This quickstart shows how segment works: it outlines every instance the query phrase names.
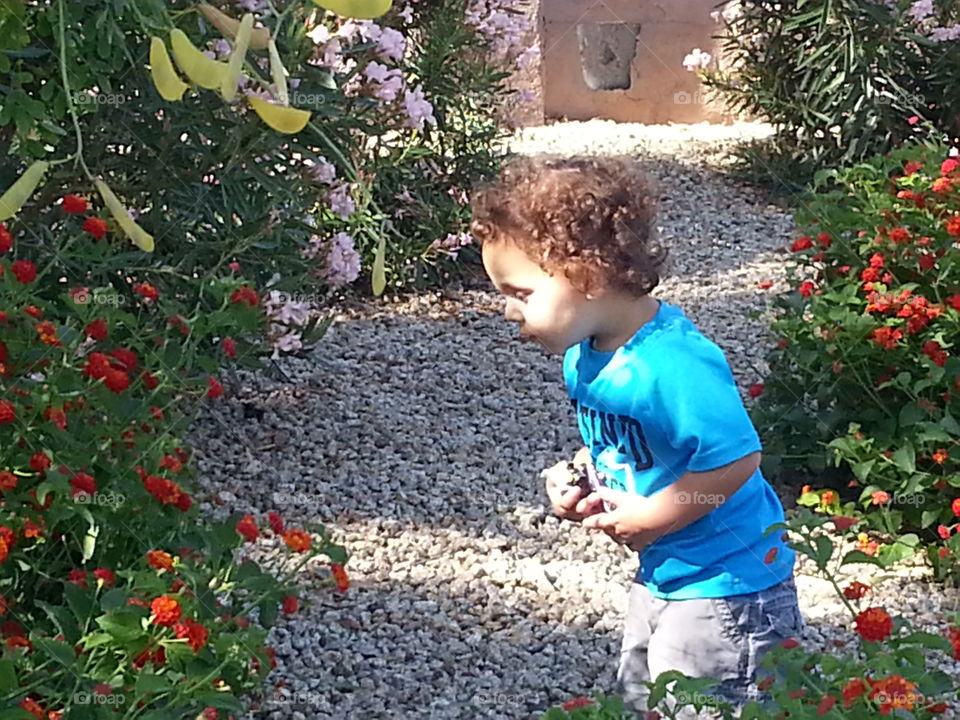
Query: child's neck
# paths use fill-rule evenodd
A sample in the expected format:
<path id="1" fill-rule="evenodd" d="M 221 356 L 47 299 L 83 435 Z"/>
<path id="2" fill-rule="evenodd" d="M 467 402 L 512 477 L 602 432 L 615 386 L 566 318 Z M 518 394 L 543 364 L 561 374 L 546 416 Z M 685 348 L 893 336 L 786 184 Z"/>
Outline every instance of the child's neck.
<path id="1" fill-rule="evenodd" d="M 604 319 L 592 337 L 592 347 L 600 352 L 613 352 L 630 340 L 641 328 L 655 317 L 659 309 L 659 301 L 648 294 L 639 298 L 631 297 L 626 299 L 610 297 L 601 314 Z"/>

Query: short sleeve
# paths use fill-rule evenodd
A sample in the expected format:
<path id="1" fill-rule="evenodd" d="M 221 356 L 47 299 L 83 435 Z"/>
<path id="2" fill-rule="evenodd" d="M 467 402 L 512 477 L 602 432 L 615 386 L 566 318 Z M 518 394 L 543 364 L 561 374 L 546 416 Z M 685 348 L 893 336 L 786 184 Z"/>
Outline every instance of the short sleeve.
<path id="1" fill-rule="evenodd" d="M 687 471 L 702 472 L 722 467 L 761 450 L 760 440 L 743 404 L 727 361 L 718 346 L 694 330 L 678 333 L 659 347 L 650 408 L 652 420 L 660 429 L 666 442 L 680 455 L 688 457 Z"/>

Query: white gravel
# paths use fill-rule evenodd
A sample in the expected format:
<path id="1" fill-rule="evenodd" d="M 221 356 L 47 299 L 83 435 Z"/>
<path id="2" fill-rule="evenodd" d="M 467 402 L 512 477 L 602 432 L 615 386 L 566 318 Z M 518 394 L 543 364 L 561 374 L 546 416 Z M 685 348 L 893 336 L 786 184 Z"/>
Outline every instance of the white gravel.
<path id="1" fill-rule="evenodd" d="M 203 486 L 228 502 L 204 507 L 211 513 L 279 511 L 291 521 L 323 521 L 348 550 L 352 588 L 343 596 L 330 591 L 322 566 L 303 573 L 309 596 L 299 614 L 283 620 L 270 637 L 280 656 L 273 678 L 284 689 L 269 693 L 249 718 L 277 720 L 317 718 L 537 718 L 548 706 L 591 691 L 613 691 L 624 599 L 637 564 L 633 556 L 607 540 L 549 516 L 537 476 L 540 469 L 572 454 L 581 445 L 563 385 L 559 359 L 515 339 L 516 330 L 502 319 L 499 298 L 485 290 L 448 291 L 343 307 L 314 361 L 281 360 L 284 375 L 244 376 L 244 385 L 198 424 L 194 436 Z M 592 121 L 524 130 L 513 145 L 518 152 L 634 154 L 662 181 L 661 229 L 673 252 L 673 267 L 656 294 L 679 305 L 725 350 L 742 388 L 758 380 L 767 341 L 762 320 L 750 318 L 778 288 L 759 291 L 757 281 L 783 281 L 782 246 L 790 240 L 792 219 L 749 186 L 736 186 L 718 174 L 735 139 L 770 132 L 760 125 L 655 127 Z M 873 601 L 901 610 L 933 631 L 942 630 L 942 612 L 960 607 L 957 591 L 946 593 L 916 577 L 918 570 L 904 567 L 881 584 Z M 826 646 L 850 636 L 839 603 L 804 562 L 798 580 L 809 628 L 805 641 Z M 261 419 L 244 417 L 244 405 L 264 411 Z M 960 677 L 960 665 L 944 663 L 944 668 Z"/>

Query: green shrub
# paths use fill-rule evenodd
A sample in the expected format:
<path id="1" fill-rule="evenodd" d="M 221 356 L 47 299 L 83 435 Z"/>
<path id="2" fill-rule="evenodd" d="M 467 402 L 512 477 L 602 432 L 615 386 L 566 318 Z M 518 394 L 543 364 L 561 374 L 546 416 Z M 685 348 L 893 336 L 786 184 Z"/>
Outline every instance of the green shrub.
<path id="1" fill-rule="evenodd" d="M 936 138 L 960 134 L 955 99 L 960 88 L 960 45 L 935 39 L 944 35 L 951 37 L 960 14 L 955 4 L 938 0 L 930 17 L 919 11 L 923 3 L 901 0 L 887 3 L 868 0 L 811 0 L 793 3 L 779 3 L 768 0 L 740 0 L 726 8 L 719 45 L 725 68 L 704 72 L 705 84 L 718 92 L 733 112 L 745 112 L 772 124 L 777 132 L 771 140 L 746 146 L 745 152 L 755 173 L 795 188 L 804 185 L 817 169 L 861 160 L 895 147 L 909 137 Z"/>
<path id="2" fill-rule="evenodd" d="M 960 511 L 960 358 L 956 357 L 960 325 L 960 164 L 941 146 L 917 144 L 844 170 L 820 173 L 816 192 L 796 217 L 803 236 L 793 242 L 792 292 L 777 300 L 773 328 L 780 341 L 769 358 L 770 374 L 754 411 L 754 419 L 763 432 L 769 471 L 803 471 L 820 476 L 817 483 L 833 489 L 828 502 L 812 496 L 800 500 L 833 514 L 865 512 L 869 526 L 884 533 L 915 532 L 930 546 L 930 557 L 941 572 L 957 565 L 957 545 L 955 532 Z"/>

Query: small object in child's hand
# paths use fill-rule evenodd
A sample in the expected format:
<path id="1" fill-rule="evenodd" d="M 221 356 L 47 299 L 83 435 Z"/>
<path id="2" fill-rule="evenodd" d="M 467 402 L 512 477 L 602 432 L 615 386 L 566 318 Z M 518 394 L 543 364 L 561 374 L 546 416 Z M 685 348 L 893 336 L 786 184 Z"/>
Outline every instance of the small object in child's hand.
<path id="1" fill-rule="evenodd" d="M 602 478 L 596 471 L 592 463 L 587 463 L 582 466 L 574 466 L 573 463 L 568 463 L 569 478 L 568 483 L 568 487 L 579 487 L 581 491 L 582 496 L 585 497 L 598 490 L 603 484 Z M 601 501 L 605 512 L 609 512 L 613 509 L 607 501 Z"/>

